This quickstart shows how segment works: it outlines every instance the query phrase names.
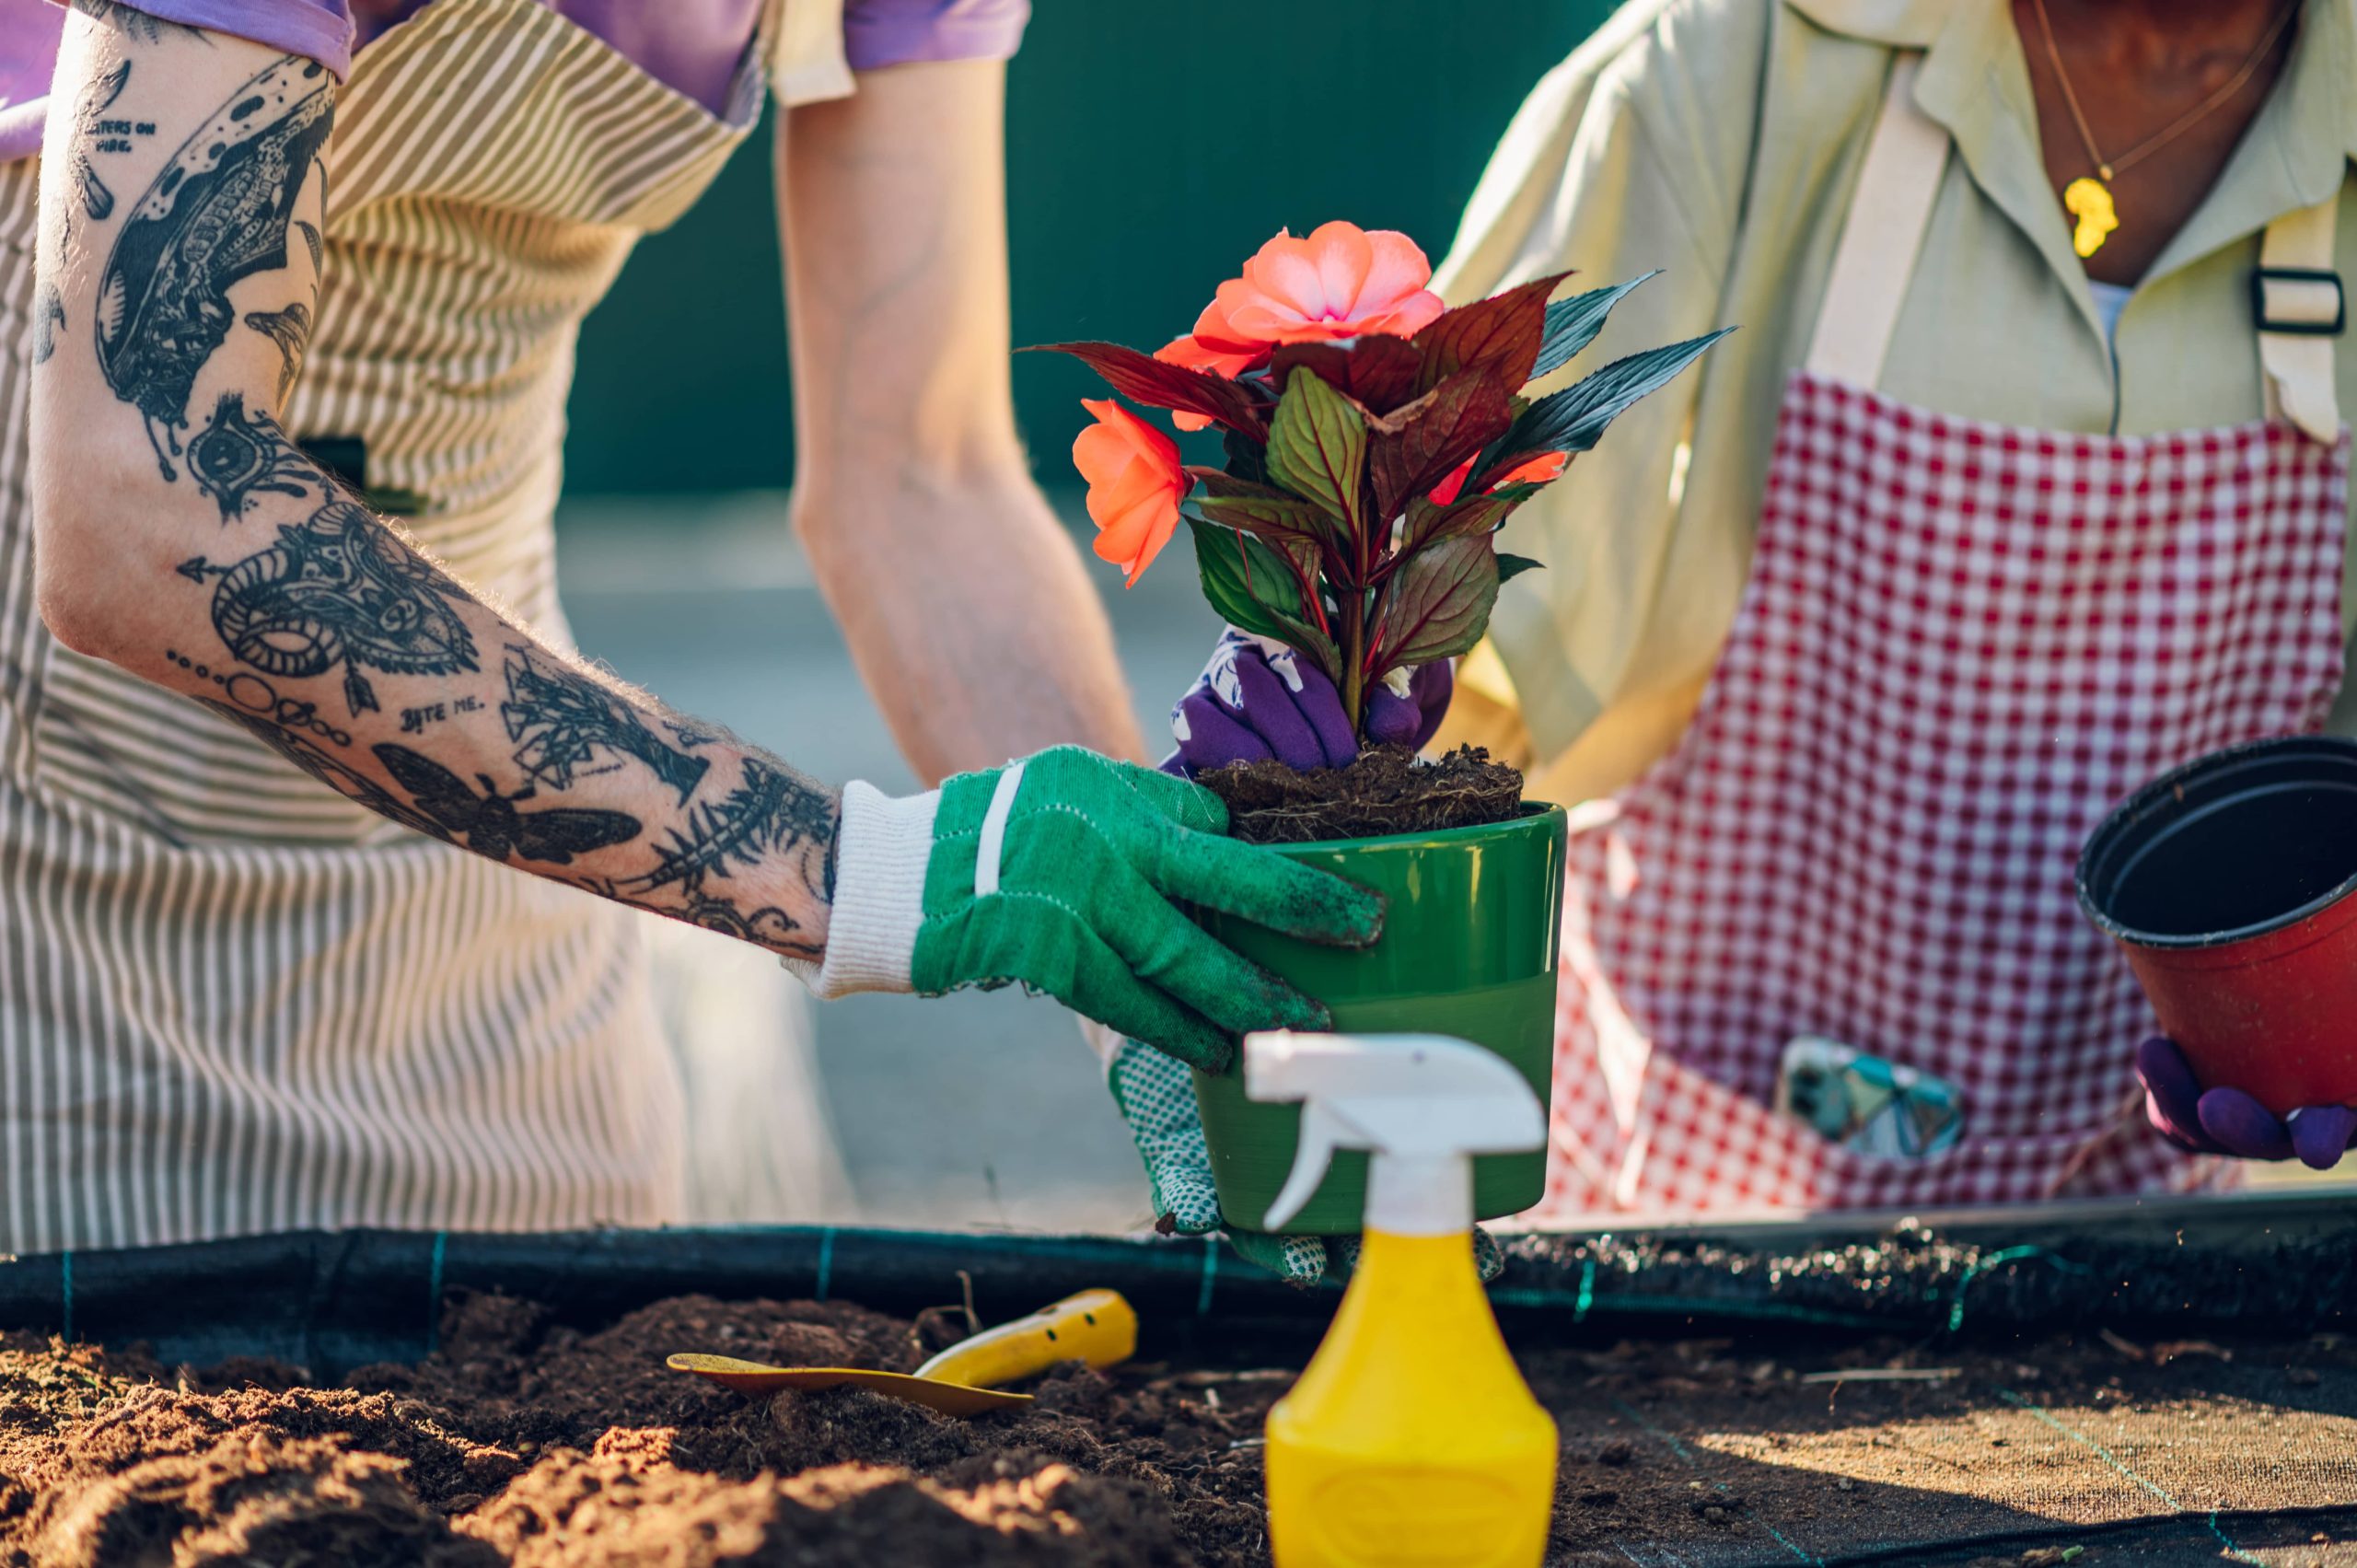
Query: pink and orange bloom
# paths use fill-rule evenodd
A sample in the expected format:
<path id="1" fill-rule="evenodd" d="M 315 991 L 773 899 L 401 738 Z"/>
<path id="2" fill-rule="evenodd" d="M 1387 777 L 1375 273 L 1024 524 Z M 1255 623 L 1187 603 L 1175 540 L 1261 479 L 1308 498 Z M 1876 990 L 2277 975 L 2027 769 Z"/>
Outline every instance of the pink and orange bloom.
<path id="1" fill-rule="evenodd" d="M 1442 299 L 1426 287 L 1432 270 L 1423 251 L 1403 234 L 1389 230 L 1365 231 L 1345 221 L 1322 224 L 1304 239 L 1282 230 L 1243 265 L 1241 275 L 1222 284 L 1189 334 L 1164 346 L 1155 358 L 1231 378 L 1264 364 L 1276 344 L 1351 339 L 1370 332 L 1410 338 L 1444 311 Z M 1202 429 L 1211 421 L 1181 411 L 1173 421 L 1182 431 Z"/>
<path id="2" fill-rule="evenodd" d="M 1191 337 L 1202 348 L 1222 354 L 1246 354 L 1272 344 L 1331 341 L 1376 332 L 1409 338 L 1444 312 L 1443 301 L 1427 287 L 1432 267 L 1422 250 L 1405 235 L 1389 230 L 1365 231 L 1344 221 L 1324 223 L 1304 239 L 1281 231 L 1244 264 L 1241 276 L 1223 283 L 1197 322 Z"/>
<path id="3" fill-rule="evenodd" d="M 1123 568 L 1126 587 L 1132 586 L 1169 540 L 1180 518 L 1179 503 L 1194 482 L 1182 470 L 1174 440 L 1109 400 L 1083 400 L 1083 407 L 1098 422 L 1077 436 L 1073 449 L 1074 462 L 1088 484 L 1086 508 L 1098 531 L 1094 546 L 1095 554 Z"/>

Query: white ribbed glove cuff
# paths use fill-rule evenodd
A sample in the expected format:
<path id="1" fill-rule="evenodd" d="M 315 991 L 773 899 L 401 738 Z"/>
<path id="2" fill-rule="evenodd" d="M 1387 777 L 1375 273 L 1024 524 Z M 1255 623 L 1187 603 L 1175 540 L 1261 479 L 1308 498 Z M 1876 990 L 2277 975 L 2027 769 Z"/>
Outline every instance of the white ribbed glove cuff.
<path id="1" fill-rule="evenodd" d="M 815 995 L 827 1000 L 862 992 L 910 992 L 914 943 L 923 918 L 923 899 L 939 791 L 896 799 L 863 782 L 853 781 L 843 789 L 836 854 L 835 893 L 823 963 L 784 959 Z"/>

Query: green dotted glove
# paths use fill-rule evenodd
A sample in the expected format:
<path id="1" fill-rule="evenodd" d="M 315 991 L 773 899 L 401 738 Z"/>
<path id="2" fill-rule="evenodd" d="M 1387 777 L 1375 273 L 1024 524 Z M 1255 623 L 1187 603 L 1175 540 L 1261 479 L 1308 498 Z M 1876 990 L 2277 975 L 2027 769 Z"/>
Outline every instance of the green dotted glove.
<path id="1" fill-rule="evenodd" d="M 836 889 L 825 960 L 808 978 L 820 997 L 878 990 L 935 993 L 1017 983 L 1056 998 L 1085 1016 L 1213 1071 L 1225 1065 L 1240 1033 L 1263 1028 L 1323 1028 L 1326 1008 L 1215 941 L 1180 910 L 1179 901 L 1212 909 L 1310 941 L 1364 947 L 1380 934 L 1381 899 L 1337 877 L 1226 837 L 1226 811 L 1218 797 L 1190 782 L 1063 746 L 1000 769 L 955 776 L 932 794 L 897 800 L 857 782 L 845 790 L 837 845 Z"/>
<path id="2" fill-rule="evenodd" d="M 1202 1236 L 1225 1225 L 1217 1200 L 1189 1068 L 1161 1051 L 1132 1039 L 1120 1043 L 1108 1066 L 1108 1083 L 1118 1108 L 1130 1126 L 1146 1172 L 1158 1228 L 1168 1233 Z M 1305 1236 L 1283 1236 L 1225 1226 L 1229 1240 L 1240 1256 L 1292 1283 L 1306 1286 L 1318 1283 L 1330 1269 L 1343 1273 L 1355 1264 L 1358 1244 L 1356 1237 L 1327 1239 Z M 1474 1231 L 1477 1263 L 1483 1282 L 1494 1279 L 1503 1269 L 1503 1255 L 1490 1234 L 1477 1226 Z"/>

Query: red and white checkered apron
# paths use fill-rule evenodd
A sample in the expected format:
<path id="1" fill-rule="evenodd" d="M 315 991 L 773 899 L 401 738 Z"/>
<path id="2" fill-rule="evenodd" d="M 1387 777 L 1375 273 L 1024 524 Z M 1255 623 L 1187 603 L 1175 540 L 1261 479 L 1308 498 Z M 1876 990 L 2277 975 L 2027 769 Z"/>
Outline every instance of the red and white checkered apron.
<path id="1" fill-rule="evenodd" d="M 2321 445 L 2282 421 L 2129 440 L 2054 434 L 1953 419 L 1805 369 L 1788 382 L 1747 588 L 1714 677 L 1679 748 L 1617 799 L 1575 819 L 1570 858 L 1547 1199 L 1529 1217 L 1793 1206 L 1955 1205 L 2200 1186 L 2216 1163 L 2182 1156 L 2145 1128 L 2131 1054 L 2153 1018 L 2126 966 L 2074 905 L 2075 854 L 2110 805 L 2161 772 L 2226 744 L 2319 726 L 2341 679 L 2340 589 L 2349 444 Z M 1945 1078 L 1958 1090 L 1966 1120 L 1960 1145 L 1925 1159 L 1861 1155 L 1770 1109 L 1783 1046 L 1799 1035 L 1823 1036 Z"/>

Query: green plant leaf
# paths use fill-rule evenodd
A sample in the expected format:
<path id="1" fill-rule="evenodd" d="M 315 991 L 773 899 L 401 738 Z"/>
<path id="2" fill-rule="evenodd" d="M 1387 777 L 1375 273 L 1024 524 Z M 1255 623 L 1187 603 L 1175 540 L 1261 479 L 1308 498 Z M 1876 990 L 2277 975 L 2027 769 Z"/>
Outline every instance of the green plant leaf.
<path id="1" fill-rule="evenodd" d="M 1019 352 L 1055 352 L 1079 358 L 1100 375 L 1114 390 L 1144 405 L 1200 414 L 1249 436 L 1265 439 L 1267 428 L 1262 407 L 1248 384 L 1166 362 L 1122 345 L 1098 342 L 1078 342 L 1033 346 Z"/>
<path id="2" fill-rule="evenodd" d="M 1517 389 L 1531 378 L 1534 360 L 1540 349 L 1548 314 L 1547 298 L 1569 273 L 1560 273 L 1530 281 L 1490 297 L 1446 311 L 1425 326 L 1413 340 L 1422 360 L 1415 389 L 1420 393 L 1466 371 L 1480 370 L 1492 374 L 1509 389 Z"/>
<path id="3" fill-rule="evenodd" d="M 1531 558 L 1498 552 L 1495 557 L 1500 585 L 1527 571 L 1543 569 L 1543 563 Z"/>
<path id="4" fill-rule="evenodd" d="M 1689 341 L 1641 352 L 1612 363 L 1568 388 L 1537 401 L 1517 419 L 1498 446 L 1499 457 L 1552 451 L 1576 453 L 1591 449 L 1611 421 L 1631 405 L 1675 377 L 1733 328 L 1727 328 Z M 1498 467 L 1497 458 L 1483 465 L 1484 469 Z"/>
<path id="5" fill-rule="evenodd" d="M 1420 664 L 1469 652 L 1485 633 L 1500 584 L 1499 563 L 1487 534 L 1447 538 L 1408 558 L 1387 583 L 1376 614 L 1367 673 L 1371 678 L 1398 666 Z"/>
<path id="6" fill-rule="evenodd" d="M 1368 461 L 1377 517 L 1398 517 L 1411 497 L 1422 496 L 1459 465 L 1503 434 L 1514 424 L 1506 389 L 1495 378 L 1477 369 L 1456 376 L 1394 413 L 1375 421 L 1370 428 Z"/>
<path id="7" fill-rule="evenodd" d="M 1201 581 L 1206 599 L 1224 621 L 1251 634 L 1275 639 L 1311 657 L 1338 685 L 1341 679 L 1340 653 L 1332 639 L 1302 616 L 1301 583 L 1315 583 L 1315 551 L 1296 543 L 1283 552 L 1262 540 L 1190 516 L 1187 519 L 1193 537 Z"/>
<path id="8" fill-rule="evenodd" d="M 1424 494 L 1411 497 L 1405 511 L 1405 526 L 1400 552 L 1403 557 L 1439 539 L 1465 535 L 1487 535 L 1494 531 L 1515 507 L 1544 486 L 1533 484 L 1514 484 L 1481 494 L 1462 495 L 1447 507 L 1437 506 Z"/>
<path id="9" fill-rule="evenodd" d="M 1270 380 L 1281 389 L 1296 369 L 1307 369 L 1374 412 L 1387 412 L 1425 389 L 1417 382 L 1423 356 L 1409 341 L 1387 334 L 1372 333 L 1361 336 L 1347 348 L 1330 342 L 1279 345 L 1270 362 Z"/>
<path id="10" fill-rule="evenodd" d="M 1291 376 L 1271 423 L 1267 459 L 1269 473 L 1276 482 L 1328 512 L 1353 540 L 1364 538 L 1364 483 L 1368 450 L 1368 421 L 1364 411 L 1316 374 Z"/>
<path id="11" fill-rule="evenodd" d="M 1543 340 L 1527 380 L 1534 380 L 1551 373 L 1585 349 L 1598 335 L 1614 304 L 1660 272 L 1656 270 L 1620 284 L 1588 291 L 1547 306 Z"/>

